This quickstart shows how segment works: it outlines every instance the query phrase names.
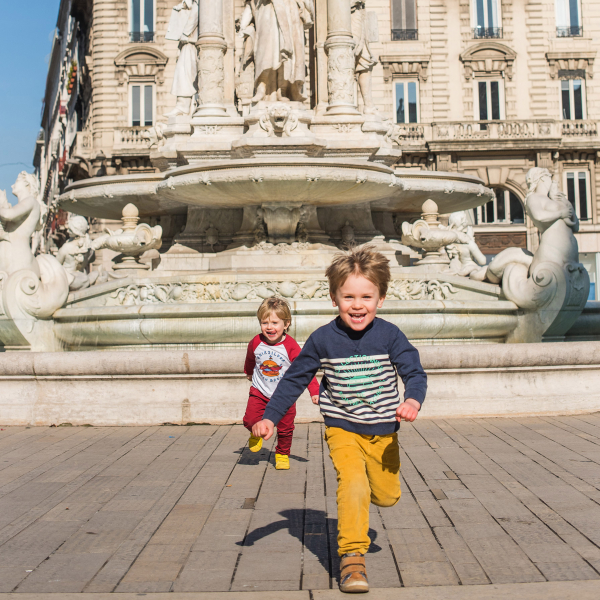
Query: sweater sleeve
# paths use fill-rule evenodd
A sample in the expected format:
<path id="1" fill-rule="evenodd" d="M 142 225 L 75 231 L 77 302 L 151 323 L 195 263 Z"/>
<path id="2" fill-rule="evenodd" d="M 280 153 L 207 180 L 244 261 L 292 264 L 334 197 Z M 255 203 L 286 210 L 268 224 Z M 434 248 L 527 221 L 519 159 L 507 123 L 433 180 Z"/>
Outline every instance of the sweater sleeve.
<path id="1" fill-rule="evenodd" d="M 302 350 L 296 340 L 287 335 L 284 343 L 290 359 L 290 362 L 294 363 L 293 362 L 300 354 Z M 308 390 L 311 396 L 318 396 L 320 392 L 320 388 L 318 380 L 314 376 L 312 380 L 308 385 Z"/>
<path id="2" fill-rule="evenodd" d="M 248 345 L 247 353 L 244 366 L 244 373 L 248 376 L 252 376 L 255 368 L 256 361 L 254 352 L 257 346 L 255 337 Z"/>
<path id="3" fill-rule="evenodd" d="M 390 358 L 405 386 L 404 399 L 412 398 L 422 404 L 425 399 L 427 388 L 427 376 L 421 364 L 419 354 L 417 350 L 399 329 L 391 347 Z"/>
<path id="4" fill-rule="evenodd" d="M 265 410 L 263 418 L 272 421 L 276 426 L 292 405 L 296 402 L 298 398 L 314 377 L 320 366 L 320 359 L 314 342 L 311 335 L 298 356 L 294 361 L 278 385 Z"/>

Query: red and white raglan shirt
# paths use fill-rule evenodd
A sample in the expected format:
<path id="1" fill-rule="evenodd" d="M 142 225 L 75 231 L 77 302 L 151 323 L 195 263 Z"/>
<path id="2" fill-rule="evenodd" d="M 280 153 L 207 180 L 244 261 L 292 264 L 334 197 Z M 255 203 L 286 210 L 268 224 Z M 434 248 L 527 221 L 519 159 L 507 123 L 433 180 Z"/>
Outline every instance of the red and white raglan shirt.
<path id="1" fill-rule="evenodd" d="M 251 394 L 269 400 L 288 369 L 301 352 L 301 348 L 291 336 L 286 335 L 282 341 L 274 345 L 268 344 L 260 333 L 249 344 L 243 372 L 248 376 L 252 376 L 252 383 Z M 307 387 L 311 396 L 319 395 L 319 383 L 314 377 Z"/>

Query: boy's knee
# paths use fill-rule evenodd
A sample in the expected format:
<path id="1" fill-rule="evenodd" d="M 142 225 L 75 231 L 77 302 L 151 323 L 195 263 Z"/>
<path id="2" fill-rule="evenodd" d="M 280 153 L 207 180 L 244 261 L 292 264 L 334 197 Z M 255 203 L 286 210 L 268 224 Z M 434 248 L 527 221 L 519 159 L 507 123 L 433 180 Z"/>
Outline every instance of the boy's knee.
<path id="1" fill-rule="evenodd" d="M 391 507 L 395 505 L 399 502 L 401 495 L 400 491 L 398 494 L 388 495 L 382 498 L 381 497 L 377 497 L 371 496 L 371 502 L 375 505 L 381 507 Z"/>

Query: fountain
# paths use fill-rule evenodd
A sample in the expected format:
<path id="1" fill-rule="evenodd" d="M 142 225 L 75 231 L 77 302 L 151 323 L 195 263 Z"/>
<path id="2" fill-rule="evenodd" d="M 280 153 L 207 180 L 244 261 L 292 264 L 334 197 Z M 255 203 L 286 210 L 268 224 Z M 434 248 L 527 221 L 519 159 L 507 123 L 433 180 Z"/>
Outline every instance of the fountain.
<path id="1" fill-rule="evenodd" d="M 311 108 L 303 87 L 305 35 L 315 17 L 311 2 L 297 3 L 296 27 L 275 39 L 248 6 L 240 24 L 234 64 L 225 61 L 222 0 L 200 1 L 198 42 L 186 38 L 176 69 L 177 108 L 146 135 L 158 173 L 99 177 L 72 183 L 57 201 L 62 208 L 81 217 L 123 218 L 123 229 L 90 241 L 85 224 L 71 227 L 72 238 L 59 253 L 58 261 L 51 256 L 29 257 L 22 270 L 12 274 L 6 258 L 22 225 L 12 229 L 9 208 L 0 207 L 0 262 L 2 293 L 0 345 L 41 350 L 195 349 L 243 346 L 255 331 L 255 311 L 262 298 L 278 294 L 291 302 L 294 314 L 293 335 L 300 341 L 333 316 L 324 270 L 337 250 L 352 244 L 372 243 L 391 260 L 393 279 L 382 314 L 420 344 L 529 342 L 563 338 L 585 307 L 589 285 L 586 272 L 578 262 L 574 232 L 578 226 L 571 207 L 543 168 L 530 171 L 527 211 L 542 233 L 542 242 L 534 257 L 519 249 L 511 249 L 486 266 L 462 212 L 489 201 L 494 193 L 473 176 L 433 171 L 411 172 L 394 168 L 401 155 L 401 129 L 377 113 L 370 96 L 372 57 L 354 54 L 350 2 L 328 1 L 327 72 L 317 79 L 327 86 L 328 101 Z M 110 272 L 89 274 L 90 253 L 106 247 L 121 253 Z M 159 255 L 163 223 L 176 214 L 188 217 L 183 231 L 168 231 L 174 243 Z M 168 34 L 178 40 L 178 27 L 195 18 L 196 3 L 179 4 Z M 185 82 L 187 61 L 195 58 L 194 42 L 198 51 L 198 79 Z M 281 65 L 269 65 L 276 44 L 287 45 Z M 237 105 L 226 98 L 225 81 L 236 80 Z M 18 205 L 37 204 L 21 190 Z M 439 215 L 452 214 L 449 226 L 440 222 Z M 278 10 L 269 3 L 255 10 Z M 354 89 L 357 79 L 362 110 Z M 153 259 L 141 255 L 152 249 Z"/>

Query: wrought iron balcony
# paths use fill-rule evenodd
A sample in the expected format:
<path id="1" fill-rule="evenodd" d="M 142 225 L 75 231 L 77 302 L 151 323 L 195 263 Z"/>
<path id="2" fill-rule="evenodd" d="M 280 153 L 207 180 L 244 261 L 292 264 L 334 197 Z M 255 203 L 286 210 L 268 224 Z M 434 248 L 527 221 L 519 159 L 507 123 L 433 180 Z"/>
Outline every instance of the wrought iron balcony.
<path id="1" fill-rule="evenodd" d="M 579 37 L 583 36 L 583 26 L 558 26 L 556 29 L 556 33 L 557 37 L 561 38 L 570 37 Z"/>
<path id="2" fill-rule="evenodd" d="M 503 28 L 499 27 L 477 27 L 473 29 L 473 37 L 476 39 L 499 39 L 503 38 Z"/>
<path id="3" fill-rule="evenodd" d="M 397 41 L 418 40 L 418 29 L 391 29 L 392 38 L 391 36 L 392 41 Z"/>
<path id="4" fill-rule="evenodd" d="M 130 42 L 134 43 L 143 42 L 154 42 L 154 32 L 130 32 Z"/>

